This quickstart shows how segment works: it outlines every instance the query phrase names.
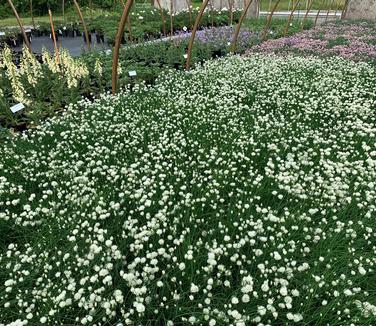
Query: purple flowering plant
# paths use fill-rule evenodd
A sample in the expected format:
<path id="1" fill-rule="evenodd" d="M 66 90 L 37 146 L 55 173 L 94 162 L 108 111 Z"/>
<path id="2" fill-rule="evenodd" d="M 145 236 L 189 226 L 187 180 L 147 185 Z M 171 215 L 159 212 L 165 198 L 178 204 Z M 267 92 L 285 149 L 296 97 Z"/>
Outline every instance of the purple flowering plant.
<path id="1" fill-rule="evenodd" d="M 352 22 L 348 23 L 333 23 L 325 24 L 314 29 L 304 31 L 288 37 L 277 39 L 273 39 L 255 46 L 249 53 L 254 52 L 282 54 L 317 55 L 326 57 L 335 55 L 354 60 L 365 60 L 367 61 L 376 59 L 376 28 L 375 24 L 364 22 Z"/>

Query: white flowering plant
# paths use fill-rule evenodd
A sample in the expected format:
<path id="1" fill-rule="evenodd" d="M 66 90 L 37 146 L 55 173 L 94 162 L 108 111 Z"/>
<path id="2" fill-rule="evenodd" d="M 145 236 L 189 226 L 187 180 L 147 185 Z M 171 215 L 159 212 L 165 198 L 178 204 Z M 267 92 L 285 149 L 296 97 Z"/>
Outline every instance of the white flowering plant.
<path id="1" fill-rule="evenodd" d="M 0 325 L 331 325 L 348 325 L 367 326 L 376 324 L 375 268 L 376 206 L 376 123 L 375 67 L 366 63 L 355 63 L 342 59 L 284 58 L 253 55 L 246 58 L 235 56 L 208 62 L 186 73 L 172 71 L 158 80 L 154 86 L 135 85 L 133 92 L 125 91 L 116 97 L 105 94 L 91 102 L 84 100 L 70 106 L 65 114 L 47 121 L 35 130 L 26 132 L 1 145 L 0 168 Z"/>
<path id="2" fill-rule="evenodd" d="M 2 126 L 24 129 L 25 125 L 36 124 L 45 118 L 54 115 L 57 111 L 61 111 L 66 105 L 78 101 L 82 95 L 89 95 L 90 91 L 90 85 L 89 70 L 86 64 L 80 59 L 73 59 L 67 51 L 62 51 L 59 56 L 52 56 L 44 50 L 41 62 L 25 48 L 19 64 L 17 64 L 12 52 L 8 47 L 5 47 L 1 53 L 0 58 L 0 84 L 1 88 L 0 113 L 0 122 Z M 13 105 L 19 103 L 24 104 L 26 109 L 16 115 L 12 115 L 9 108 Z"/>

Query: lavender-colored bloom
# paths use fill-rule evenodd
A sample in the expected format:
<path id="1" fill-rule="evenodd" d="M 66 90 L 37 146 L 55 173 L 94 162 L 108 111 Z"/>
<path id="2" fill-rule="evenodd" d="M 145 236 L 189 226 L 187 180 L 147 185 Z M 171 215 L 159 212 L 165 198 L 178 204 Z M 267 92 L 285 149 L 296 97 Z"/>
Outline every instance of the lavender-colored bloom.
<path id="1" fill-rule="evenodd" d="M 289 37 L 278 39 L 269 40 L 252 48 L 249 52 L 275 53 L 282 54 L 296 53 L 301 54 L 327 56 L 337 55 L 354 60 L 371 60 L 376 58 L 376 25 L 357 23 L 343 24 L 329 23 L 311 30 L 304 31 Z"/>
<path id="2" fill-rule="evenodd" d="M 208 44 L 216 48 L 221 49 L 228 47 L 232 43 L 235 32 L 235 28 L 231 26 L 221 26 L 223 27 L 211 28 L 206 28 L 197 31 L 196 36 L 196 41 L 201 43 Z M 238 41 L 238 48 L 244 49 L 250 45 L 252 39 L 257 37 L 257 34 L 247 29 L 242 29 L 239 34 Z M 181 32 L 178 34 L 178 40 L 182 41 L 186 40 L 191 37 L 191 32 L 185 33 Z"/>

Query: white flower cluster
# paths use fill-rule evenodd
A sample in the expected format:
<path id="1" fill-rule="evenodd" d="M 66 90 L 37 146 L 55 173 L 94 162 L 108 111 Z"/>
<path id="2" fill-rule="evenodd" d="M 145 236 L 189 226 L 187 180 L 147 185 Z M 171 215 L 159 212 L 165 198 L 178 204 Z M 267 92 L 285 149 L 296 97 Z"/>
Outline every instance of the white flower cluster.
<path id="1" fill-rule="evenodd" d="M 32 101 L 30 100 L 26 91 L 20 80 L 22 73 L 16 66 L 13 62 L 13 58 L 11 50 L 7 47 L 5 47 L 2 52 L 0 56 L 1 59 L 0 68 L 6 68 L 6 74 L 10 82 L 12 89 L 12 93 L 14 101 L 20 102 L 27 105 L 30 105 Z"/>
<path id="2" fill-rule="evenodd" d="M 60 60 L 61 68 L 63 72 L 67 79 L 68 88 L 74 88 L 78 87 L 79 81 L 85 78 L 89 75 L 89 71 L 86 65 L 82 60 L 72 58 L 67 50 L 63 49 L 60 55 Z"/>
<path id="3" fill-rule="evenodd" d="M 259 56 L 244 58 L 235 56 L 207 63 L 188 73 L 172 72 L 162 78 L 152 87 L 135 87 L 134 93 L 124 93 L 117 96 L 103 95 L 92 103 L 84 101 L 70 107 L 64 116 L 50 120 L 36 130 L 20 135 L 7 144 L 1 144 L 0 169 L 0 246 L 0 325 L 235 325 L 373 325 L 376 301 L 373 292 L 376 258 L 376 120 L 375 67 L 364 63 L 353 63 L 340 59 L 278 58 Z"/>
<path id="4" fill-rule="evenodd" d="M 41 65 L 35 57 L 28 49 L 27 47 L 24 47 L 22 54 L 22 57 L 20 67 L 20 73 L 21 75 L 25 75 L 27 79 L 29 84 L 34 87 L 37 86 L 38 80 L 43 77 L 42 67 Z"/>

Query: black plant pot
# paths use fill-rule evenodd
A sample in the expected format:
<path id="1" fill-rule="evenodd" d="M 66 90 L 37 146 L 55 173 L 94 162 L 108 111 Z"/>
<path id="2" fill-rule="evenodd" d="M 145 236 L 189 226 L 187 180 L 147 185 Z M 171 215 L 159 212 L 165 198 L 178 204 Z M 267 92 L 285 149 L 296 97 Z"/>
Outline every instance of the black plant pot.
<path id="1" fill-rule="evenodd" d="M 90 44 L 92 41 L 92 37 L 90 33 L 88 34 L 89 40 Z M 83 34 L 83 38 L 85 43 L 87 43 L 86 36 L 87 35 Z"/>
<path id="2" fill-rule="evenodd" d="M 219 57 L 221 57 L 223 54 L 221 50 L 214 50 L 212 53 L 212 57 L 214 58 Z"/>
<path id="3" fill-rule="evenodd" d="M 56 41 L 57 43 L 59 39 L 59 34 L 55 31 L 55 35 Z M 52 31 L 50 35 L 52 42 L 53 40 L 52 35 Z"/>

